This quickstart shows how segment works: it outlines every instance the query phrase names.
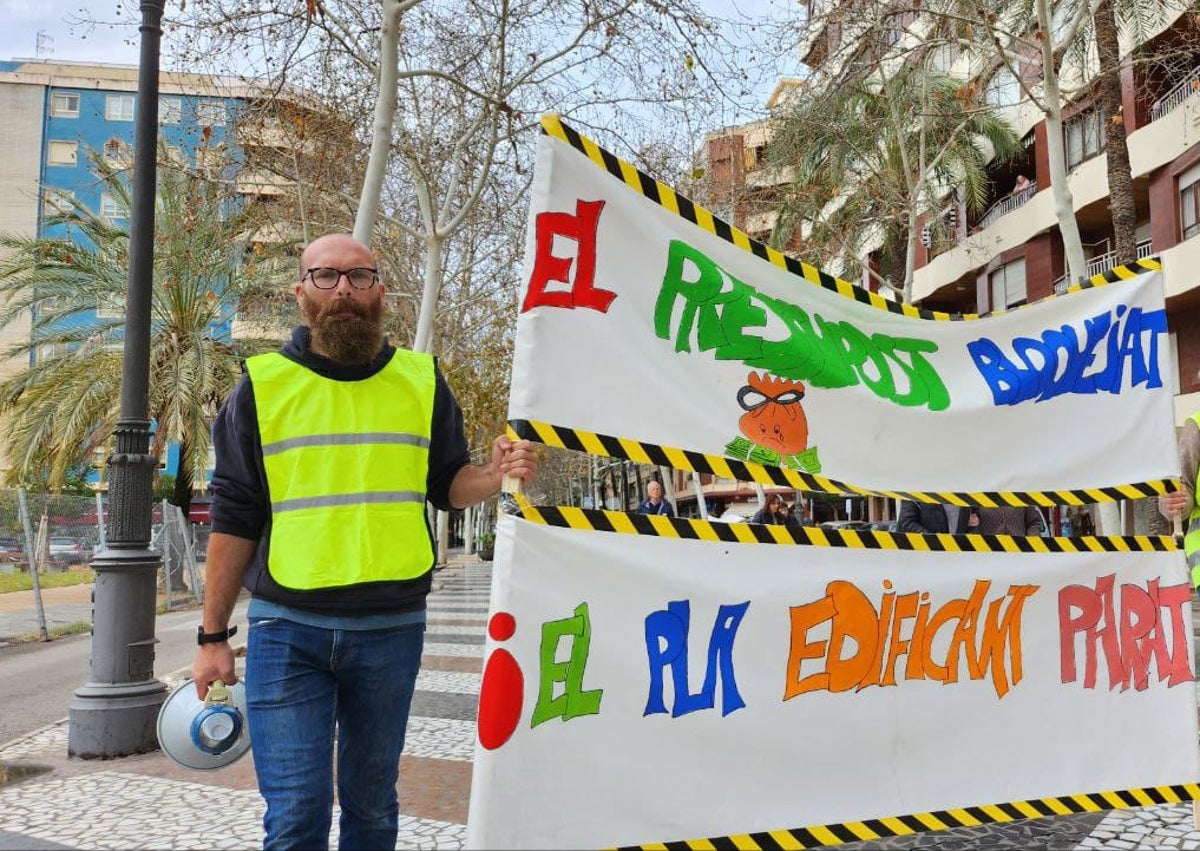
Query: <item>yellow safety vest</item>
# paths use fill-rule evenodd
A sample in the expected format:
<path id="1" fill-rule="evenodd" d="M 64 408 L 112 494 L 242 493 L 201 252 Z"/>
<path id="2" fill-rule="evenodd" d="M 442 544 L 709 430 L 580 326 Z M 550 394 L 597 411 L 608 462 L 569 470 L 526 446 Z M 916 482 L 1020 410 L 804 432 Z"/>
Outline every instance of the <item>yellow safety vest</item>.
<path id="1" fill-rule="evenodd" d="M 431 356 L 397 349 L 388 364 L 373 376 L 356 382 L 329 379 L 279 354 L 259 355 L 246 360 L 254 394 L 271 510 L 271 523 L 267 568 L 277 584 L 291 590 L 312 590 L 420 577 L 433 567 L 433 552 L 425 514 L 426 481 L 435 388 L 434 360 Z"/>
<path id="2" fill-rule="evenodd" d="M 1193 587 L 1200 588 L 1200 505 L 1197 494 L 1192 493 L 1192 508 L 1188 518 L 1184 541 L 1184 547 L 1188 566 L 1190 570 Z M 1190 416 L 1200 429 L 1200 412 Z M 1200 484 L 1200 471 L 1197 471 L 1197 483 Z"/>

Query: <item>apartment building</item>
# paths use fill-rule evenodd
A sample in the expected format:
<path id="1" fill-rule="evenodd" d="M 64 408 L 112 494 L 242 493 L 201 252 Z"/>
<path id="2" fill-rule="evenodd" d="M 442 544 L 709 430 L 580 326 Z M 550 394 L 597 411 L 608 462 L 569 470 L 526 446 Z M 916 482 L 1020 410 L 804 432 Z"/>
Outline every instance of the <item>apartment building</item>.
<path id="1" fill-rule="evenodd" d="M 19 59 L 0 62 L 0 141 L 6 153 L 0 160 L 0 229 L 27 237 L 70 237 L 45 221 L 51 205 L 65 197 L 75 198 L 100 215 L 117 218 L 123 215 L 89 166 L 89 152 L 96 152 L 116 168 L 131 168 L 137 98 L 137 67 L 121 65 Z M 162 72 L 160 82 L 159 114 L 160 136 L 168 154 L 186 165 L 230 178 L 238 195 L 262 199 L 285 195 L 288 182 L 269 169 L 255 166 L 289 145 L 292 137 L 281 125 L 279 99 L 274 94 L 235 78 L 210 75 Z M 25 360 L 3 359 L 3 351 L 32 334 L 32 317 L 0 330 L 0 380 L 28 366 Z M 213 333 L 227 339 L 235 330 L 227 322 Z M 298 97 L 291 102 L 292 110 L 304 111 Z M 0 446 L 0 472 L 7 466 Z M 38 349 L 33 358 L 55 354 Z M 163 462 L 174 464 L 173 450 Z M 280 231 L 271 238 L 285 238 Z"/>
<path id="2" fill-rule="evenodd" d="M 1122 44 L 1122 54 L 1171 56 L 1170 62 L 1129 62 L 1121 75 L 1122 101 L 1119 116 L 1127 131 L 1138 220 L 1138 257 L 1159 256 L 1164 267 L 1178 423 L 1200 407 L 1200 274 L 1200 164 L 1200 14 L 1167 9 L 1139 44 Z M 1044 115 L 1024 99 L 1016 79 L 1002 70 L 986 83 L 986 101 L 1003 113 L 1022 142 L 1022 152 L 1011 160 L 990 165 L 991 203 L 983 213 L 973 214 L 951 194 L 940 212 L 923 217 L 912 300 L 931 309 L 974 313 L 1010 307 L 1063 291 L 1069 282 L 1050 184 L 1047 126 Z M 834 85 L 856 70 L 847 64 L 859 61 L 866 67 L 920 31 L 919 4 L 868 4 L 886 16 L 867 21 L 856 0 L 807 0 L 808 22 L 797 49 L 812 74 L 803 80 L 782 81 L 767 106 L 772 112 L 781 104 L 780 94 L 800 86 Z M 698 200 L 758 239 L 768 237 L 774 225 L 774 194 L 790 175 L 768 166 L 764 153 L 770 140 L 771 119 L 708 133 L 700 150 L 705 175 L 694 190 Z M 1085 85 L 1063 112 L 1063 132 L 1069 185 L 1091 275 L 1114 266 L 1114 240 L 1109 210 L 1104 124 L 1115 117 L 1103 114 L 1093 85 Z M 872 500 L 868 507 L 872 519 L 890 514 L 887 506 Z M 865 270 L 855 283 L 876 290 Z M 844 49 L 858 39 L 859 50 Z"/>

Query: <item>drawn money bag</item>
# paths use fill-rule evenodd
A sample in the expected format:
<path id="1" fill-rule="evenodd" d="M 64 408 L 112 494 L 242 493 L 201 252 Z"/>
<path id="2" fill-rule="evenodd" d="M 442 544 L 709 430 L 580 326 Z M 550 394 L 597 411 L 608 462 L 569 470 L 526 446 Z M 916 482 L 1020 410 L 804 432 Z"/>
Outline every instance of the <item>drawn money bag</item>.
<path id="1" fill-rule="evenodd" d="M 738 402 L 745 412 L 738 422 L 742 434 L 753 443 L 773 451 L 784 457 L 801 453 L 806 449 L 808 441 L 808 422 L 800 402 L 805 396 L 805 386 L 800 382 L 776 378 L 766 373 L 760 375 L 752 371 L 747 378 L 748 383 L 738 392 Z"/>

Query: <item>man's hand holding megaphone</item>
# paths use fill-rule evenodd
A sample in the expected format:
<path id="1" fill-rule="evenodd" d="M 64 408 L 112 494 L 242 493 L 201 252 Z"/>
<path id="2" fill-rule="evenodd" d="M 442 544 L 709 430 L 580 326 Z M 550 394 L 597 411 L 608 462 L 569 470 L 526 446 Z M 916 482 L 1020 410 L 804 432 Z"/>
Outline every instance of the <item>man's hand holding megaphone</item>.
<path id="1" fill-rule="evenodd" d="M 229 621 L 239 593 L 244 572 L 253 557 L 258 542 L 225 533 L 213 532 L 209 539 L 205 577 L 203 621 L 198 631 L 198 647 L 193 665 L 192 676 L 198 697 L 203 701 L 211 683 L 219 679 L 228 685 L 239 681 L 235 671 L 234 652 L 228 640 L 236 631 L 236 626 L 230 628 Z"/>

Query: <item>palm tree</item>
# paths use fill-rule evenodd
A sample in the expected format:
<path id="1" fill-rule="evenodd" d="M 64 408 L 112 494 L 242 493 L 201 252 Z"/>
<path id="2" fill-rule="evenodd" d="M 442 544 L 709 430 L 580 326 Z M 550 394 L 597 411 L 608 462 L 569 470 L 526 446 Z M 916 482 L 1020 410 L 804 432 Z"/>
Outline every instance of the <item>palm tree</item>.
<path id="1" fill-rule="evenodd" d="M 126 175 L 92 152 L 92 169 L 121 215 L 108 219 L 95 214 L 75 198 L 55 198 L 45 225 L 63 235 L 35 239 L 0 233 L 0 328 L 32 314 L 31 337 L 5 354 L 26 357 L 32 365 L 0 383 L 0 413 L 8 417 L 8 431 L 3 437 L 11 466 L 7 477 L 14 482 L 41 481 L 60 488 L 70 470 L 87 464 L 93 453 L 107 444 L 118 419 L 129 240 L 127 226 L 131 190 Z M 246 261 L 257 212 L 253 204 L 234 204 L 221 181 L 210 180 L 164 156 L 159 171 L 152 295 L 149 414 L 156 424 L 155 453 L 161 453 L 169 440 L 181 448 L 173 501 L 187 513 L 194 480 L 204 481 L 211 419 L 240 376 L 240 359 L 263 346 L 253 341 L 234 344 L 229 338 L 234 310 L 265 293 L 267 282 Z"/>
<path id="2" fill-rule="evenodd" d="M 919 217 L 942 209 L 945 195 L 959 191 L 969 211 L 981 213 L 991 197 L 987 167 L 990 157 L 1004 158 L 1019 150 L 1019 141 L 1010 126 L 986 105 L 975 104 L 976 89 L 918 62 L 906 62 L 889 74 L 880 65 L 875 73 L 804 91 L 781 117 L 768 148 L 773 165 L 795 169 L 781 203 L 773 240 L 783 248 L 804 222 L 809 225 L 803 252 L 817 259 L 841 258 L 845 269 L 855 264 L 863 247 L 879 243 L 883 262 L 882 279 L 907 302 L 911 300 Z"/>

